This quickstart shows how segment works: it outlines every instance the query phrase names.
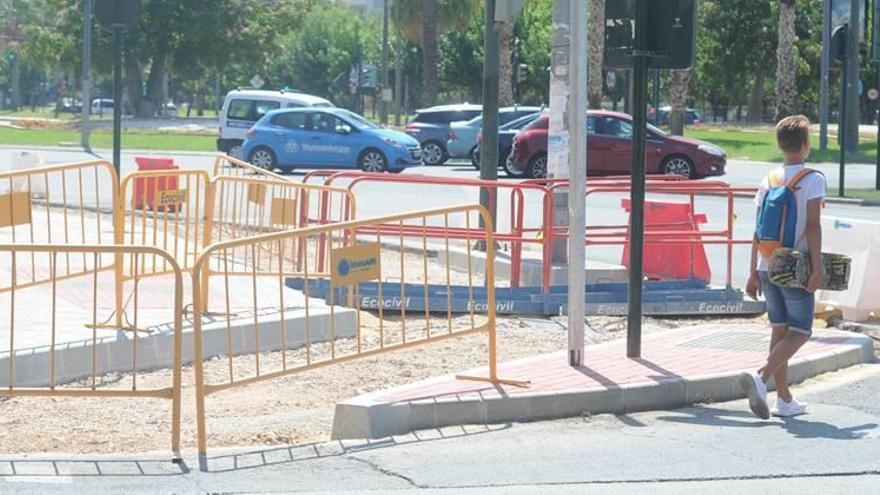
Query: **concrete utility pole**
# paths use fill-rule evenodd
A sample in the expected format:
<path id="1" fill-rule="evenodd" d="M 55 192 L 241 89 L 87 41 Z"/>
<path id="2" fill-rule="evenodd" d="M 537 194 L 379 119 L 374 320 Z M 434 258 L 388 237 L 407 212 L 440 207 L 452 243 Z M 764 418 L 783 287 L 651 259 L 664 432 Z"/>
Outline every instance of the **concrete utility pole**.
<path id="1" fill-rule="evenodd" d="M 89 137 L 90 132 L 91 90 L 91 55 L 92 33 L 92 0 L 85 0 L 84 4 L 83 21 L 83 54 L 81 104 L 82 104 L 81 115 L 81 146 L 85 149 L 90 149 Z"/>
<path id="2" fill-rule="evenodd" d="M 573 90 L 569 97 L 569 128 L 574 132 L 569 160 L 569 215 L 570 223 L 568 245 L 569 258 L 568 289 L 569 364 L 574 367 L 583 365 L 585 300 L 585 202 L 587 162 L 587 148 L 586 115 L 588 104 L 588 85 L 587 81 L 588 67 L 588 34 L 589 18 L 587 2 L 583 0 L 571 1 L 571 27 L 570 31 L 571 65 L 570 86 Z"/>
<path id="3" fill-rule="evenodd" d="M 846 69 L 847 109 L 847 126 L 844 138 L 845 148 L 848 153 L 854 153 L 858 151 L 859 131 L 860 120 L 859 115 L 859 54 L 860 34 L 863 28 L 863 24 L 860 18 L 862 0 L 850 0 L 850 28 L 853 41 L 849 45 Z"/>
<path id="4" fill-rule="evenodd" d="M 481 160 L 480 179 L 485 180 L 497 180 L 498 147 L 498 137 L 499 119 L 498 112 L 500 49 L 500 26 L 496 20 L 496 0 L 485 0 L 485 14 L 486 24 L 484 42 L 484 58 L 482 98 L 483 102 L 482 123 L 483 142 L 481 148 Z M 480 195 L 480 204 L 490 212 L 494 230 L 496 211 L 494 201 L 490 201 L 489 189 L 481 188 Z"/>
<path id="5" fill-rule="evenodd" d="M 829 75 L 831 54 L 830 39 L 832 26 L 831 25 L 831 6 L 832 0 L 824 0 L 823 5 L 822 38 L 821 53 L 820 98 L 819 112 L 820 114 L 820 125 L 819 148 L 823 151 L 827 150 L 828 140 L 829 99 Z"/>
<path id="6" fill-rule="evenodd" d="M 587 160 L 586 110 L 587 106 L 587 46 L 588 10 L 586 1 L 555 0 L 553 7 L 553 32 L 551 44 L 550 123 L 548 147 L 548 176 L 556 178 L 569 178 L 569 189 L 554 195 L 554 213 L 555 225 L 570 226 L 568 242 L 553 242 L 553 261 L 568 261 L 568 291 L 569 365 L 576 366 L 583 365 L 585 276 L 584 269 L 585 195 Z"/>
<path id="7" fill-rule="evenodd" d="M 569 71 L 570 59 L 570 0 L 554 0 L 552 16 L 551 61 L 549 92 L 549 117 L 547 171 L 549 178 L 569 178 L 569 123 L 567 117 L 570 89 Z M 568 226 L 568 192 L 560 189 L 554 195 L 554 226 Z M 557 263 L 568 263 L 566 245 L 564 239 L 554 240 L 552 247 L 552 262 Z"/>
<path id="8" fill-rule="evenodd" d="M 389 0 L 383 0 L 383 32 L 382 45 L 381 64 L 382 76 L 380 100 L 379 110 L 380 116 L 380 121 L 383 125 L 388 123 L 388 102 L 385 97 L 385 93 L 389 86 L 389 75 L 388 66 L 389 50 L 388 41 L 389 15 Z"/>

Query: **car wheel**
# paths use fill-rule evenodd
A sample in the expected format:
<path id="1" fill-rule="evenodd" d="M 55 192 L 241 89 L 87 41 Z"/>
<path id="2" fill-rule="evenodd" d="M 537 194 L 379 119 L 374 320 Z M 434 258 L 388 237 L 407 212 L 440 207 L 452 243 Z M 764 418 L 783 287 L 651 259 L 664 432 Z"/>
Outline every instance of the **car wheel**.
<path id="1" fill-rule="evenodd" d="M 229 148 L 227 155 L 237 159 L 242 159 L 242 145 L 240 144 L 236 144 Z"/>
<path id="2" fill-rule="evenodd" d="M 433 141 L 428 141 L 422 145 L 422 153 L 423 163 L 428 166 L 441 165 L 445 162 L 447 158 L 446 151 L 440 143 Z"/>
<path id="3" fill-rule="evenodd" d="M 540 179 L 547 177 L 547 168 L 548 164 L 547 155 L 542 153 L 535 156 L 529 161 L 528 174 L 531 178 Z"/>
<path id="4" fill-rule="evenodd" d="M 471 151 L 470 156 L 471 162 L 475 169 L 479 171 L 481 168 L 480 162 L 481 158 L 481 154 L 478 147 L 474 147 Z"/>
<path id="5" fill-rule="evenodd" d="M 275 156 L 271 149 L 262 146 L 253 150 L 247 160 L 252 164 L 260 168 L 271 171 L 275 169 L 277 165 L 277 161 Z"/>
<path id="6" fill-rule="evenodd" d="M 680 175 L 692 179 L 696 175 L 692 161 L 687 157 L 679 155 L 675 155 L 665 159 L 661 167 L 662 173 L 668 175 Z"/>
<path id="7" fill-rule="evenodd" d="M 387 161 L 384 155 L 381 151 L 374 149 L 368 149 L 362 153 L 359 159 L 359 168 L 365 172 L 382 172 L 387 170 Z"/>
<path id="8" fill-rule="evenodd" d="M 528 173 L 517 170 L 513 162 L 513 158 L 510 149 L 506 149 L 508 150 L 503 151 L 500 157 L 501 166 L 509 178 L 524 178 Z"/>

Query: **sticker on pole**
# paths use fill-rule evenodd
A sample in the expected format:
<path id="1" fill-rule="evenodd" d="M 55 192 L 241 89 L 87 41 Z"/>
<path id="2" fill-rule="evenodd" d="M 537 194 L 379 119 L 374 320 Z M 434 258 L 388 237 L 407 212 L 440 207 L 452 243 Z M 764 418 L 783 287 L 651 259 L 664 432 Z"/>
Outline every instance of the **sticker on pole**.
<path id="1" fill-rule="evenodd" d="M 380 247 L 378 243 L 371 243 L 331 250 L 331 286 L 336 287 L 344 286 L 379 279 L 380 273 Z"/>

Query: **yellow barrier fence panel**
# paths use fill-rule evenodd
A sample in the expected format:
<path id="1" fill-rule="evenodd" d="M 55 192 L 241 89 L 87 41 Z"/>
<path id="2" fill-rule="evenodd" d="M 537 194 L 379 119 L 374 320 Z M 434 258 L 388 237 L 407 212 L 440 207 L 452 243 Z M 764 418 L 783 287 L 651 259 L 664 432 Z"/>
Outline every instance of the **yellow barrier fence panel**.
<path id="1" fill-rule="evenodd" d="M 290 181 L 289 178 L 275 172 L 261 168 L 242 160 L 226 155 L 217 155 L 214 161 L 213 177 L 224 177 L 257 178 L 271 180 L 279 180 Z"/>
<path id="2" fill-rule="evenodd" d="M 494 237 L 490 226 L 481 232 L 477 225 L 492 225 L 486 211 L 475 204 L 308 227 L 218 242 L 205 249 L 195 267 L 192 279 L 202 281 L 193 285 L 196 392 L 198 443 L 201 467 L 206 470 L 207 430 L 204 399 L 211 394 L 311 369 L 480 332 L 487 332 L 489 376 L 468 378 L 519 385 L 524 383 L 497 378 L 495 359 Z M 232 328 L 231 320 L 245 316 L 252 319 L 246 340 L 252 344 L 250 352 L 234 351 L 233 341 L 240 342 L 243 336 L 229 332 L 225 358 L 203 362 L 202 316 L 207 304 L 227 321 L 226 328 Z M 487 260 L 485 272 L 455 270 L 449 263 L 450 244 L 485 247 Z M 467 298 L 465 310 L 452 311 L 452 286 Z M 317 263 L 322 247 L 327 247 L 326 262 Z M 440 236 L 441 245 L 429 244 L 429 237 L 435 240 Z M 472 228 L 455 229 L 456 224 Z M 240 307 L 229 302 L 238 299 Z M 210 276 L 204 276 L 210 264 Z"/>
<path id="3" fill-rule="evenodd" d="M 139 171 L 125 176 L 120 186 L 120 209 L 118 223 L 122 244 L 134 246 L 149 246 L 159 248 L 177 261 L 183 271 L 190 271 L 203 247 L 211 243 L 212 207 L 212 186 L 207 172 L 193 169 L 181 170 Z M 164 258 L 155 256 L 149 259 L 140 258 L 141 266 L 134 267 L 131 259 L 125 260 L 124 275 L 129 278 L 136 270 L 141 275 L 166 273 L 170 268 Z"/>
<path id="4" fill-rule="evenodd" d="M 0 248 L 0 266 L 10 267 L 13 284 L 0 296 L 0 372 L 0 397 L 93 397 L 96 410 L 104 407 L 103 401 L 111 397 L 168 399 L 171 406 L 167 422 L 170 429 L 172 450 L 178 454 L 180 445 L 181 386 L 181 336 L 183 289 L 182 273 L 173 257 L 156 248 L 112 245 L 66 245 L 1 243 Z M 94 271 L 85 277 L 66 277 L 64 271 L 67 256 L 74 258 L 86 257 L 90 266 L 109 265 L 116 256 L 134 259 L 134 272 L 125 284 L 118 286 L 114 272 Z M 131 332 L 124 337 L 100 328 L 100 315 L 115 308 L 115 294 L 121 291 L 131 310 Z M 171 341 L 171 374 L 168 383 L 161 379 L 145 384 L 140 381 L 142 376 L 155 367 L 155 342 L 150 341 L 152 337 Z M 24 287 L 16 283 L 21 260 L 31 261 L 32 254 L 38 262 L 46 261 L 42 268 L 49 283 Z M 138 270 L 142 258 L 163 258 L 169 268 L 164 276 L 145 279 Z"/>
<path id="5" fill-rule="evenodd" d="M 109 162 L 97 160 L 0 173 L 0 243 L 11 244 L 39 243 L 58 245 L 84 244 L 111 245 L 116 242 L 114 231 L 114 212 L 118 202 L 115 171 Z M 15 255 L 17 271 L 13 273 L 5 266 L 0 267 L 0 293 L 10 291 L 14 287 L 21 288 L 47 283 L 53 279 L 64 279 L 112 268 L 112 260 L 99 259 L 97 264 L 85 253 L 63 252 L 56 262 L 54 278 L 47 272 L 49 253 L 34 251 L 22 251 Z"/>

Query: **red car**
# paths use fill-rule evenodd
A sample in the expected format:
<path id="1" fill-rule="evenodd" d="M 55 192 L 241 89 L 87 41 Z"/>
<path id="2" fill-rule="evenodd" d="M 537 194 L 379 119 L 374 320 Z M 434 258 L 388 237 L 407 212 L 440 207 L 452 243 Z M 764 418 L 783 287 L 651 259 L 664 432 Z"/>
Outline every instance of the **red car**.
<path id="1" fill-rule="evenodd" d="M 694 178 L 725 174 L 726 154 L 722 149 L 710 143 L 689 138 L 668 135 L 659 129 L 649 124 L 647 134 L 646 170 L 648 174 L 676 174 Z M 632 160 L 632 117 L 622 113 L 599 110 L 589 110 L 587 118 L 588 142 L 588 175 L 626 175 L 630 173 Z M 531 178 L 544 178 L 547 174 L 547 156 L 549 115 L 543 115 L 516 135 L 511 152 L 513 169 Z"/>

